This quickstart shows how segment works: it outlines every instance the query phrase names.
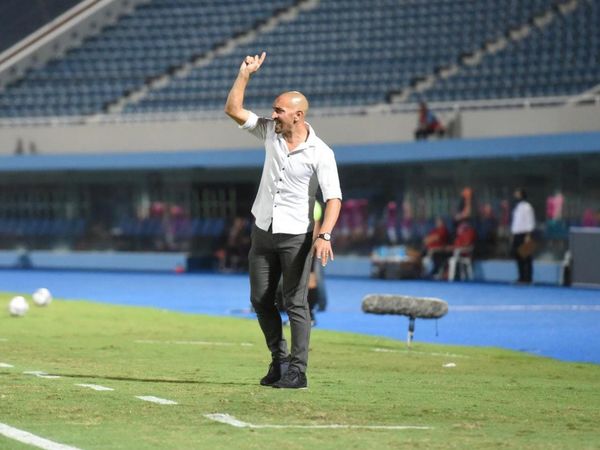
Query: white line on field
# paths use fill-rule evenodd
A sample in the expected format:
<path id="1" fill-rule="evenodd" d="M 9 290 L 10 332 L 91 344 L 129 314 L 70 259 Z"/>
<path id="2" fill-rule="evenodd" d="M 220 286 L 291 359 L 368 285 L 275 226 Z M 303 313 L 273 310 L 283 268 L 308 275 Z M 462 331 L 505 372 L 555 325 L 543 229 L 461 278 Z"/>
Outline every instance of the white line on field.
<path id="1" fill-rule="evenodd" d="M 399 350 L 380 348 L 374 348 L 371 350 L 375 352 L 388 353 L 397 353 L 416 354 L 420 354 L 432 356 L 450 357 L 463 358 L 469 358 L 469 356 L 449 353 L 424 352 L 417 351 L 410 349 L 403 350 Z"/>
<path id="2" fill-rule="evenodd" d="M 8 438 L 33 446 L 46 450 L 80 450 L 78 448 L 54 442 L 25 431 L 18 429 L 2 423 L 0 423 L 0 434 Z"/>
<path id="3" fill-rule="evenodd" d="M 0 338 L 0 342 L 5 342 L 9 340 L 6 338 Z"/>
<path id="4" fill-rule="evenodd" d="M 431 427 L 423 426 L 401 425 L 359 425 L 337 424 L 313 425 L 278 425 L 268 424 L 260 425 L 243 422 L 228 414 L 218 413 L 213 414 L 206 414 L 205 417 L 211 420 L 226 424 L 234 427 L 241 428 L 264 429 L 264 428 L 279 429 L 288 429 L 292 428 L 299 429 L 374 429 L 397 430 L 407 430 L 411 429 L 420 430 L 428 430 L 433 428 Z"/>
<path id="5" fill-rule="evenodd" d="M 6 363 L 4 363 L 0 362 L 0 368 L 13 368 L 14 366 L 10 364 Z"/>
<path id="6" fill-rule="evenodd" d="M 175 405 L 178 403 L 176 402 L 171 400 L 159 398 L 154 396 L 136 396 L 136 398 L 146 401 L 147 401 L 164 405 Z"/>
<path id="7" fill-rule="evenodd" d="M 52 379 L 56 379 L 61 378 L 60 376 L 56 375 L 50 375 L 45 372 L 41 371 L 26 371 L 22 373 L 28 375 L 33 375 L 39 378 Z"/>
<path id="8" fill-rule="evenodd" d="M 149 340 L 135 340 L 134 343 L 149 344 L 166 344 L 189 345 L 202 345 L 225 346 L 238 346 L 236 345 L 245 346 L 253 346 L 253 344 L 244 342 L 240 343 L 222 342 L 200 341 L 171 341 Z"/>
<path id="9" fill-rule="evenodd" d="M 554 305 L 551 304 L 547 305 L 459 305 L 450 307 L 450 312 L 516 312 L 525 311 L 532 312 L 567 311 L 596 312 L 600 311 L 600 305 Z"/>
<path id="10" fill-rule="evenodd" d="M 114 391 L 114 389 L 112 388 L 107 387 L 99 385 L 93 384 L 74 384 L 77 386 L 88 388 L 98 391 Z"/>

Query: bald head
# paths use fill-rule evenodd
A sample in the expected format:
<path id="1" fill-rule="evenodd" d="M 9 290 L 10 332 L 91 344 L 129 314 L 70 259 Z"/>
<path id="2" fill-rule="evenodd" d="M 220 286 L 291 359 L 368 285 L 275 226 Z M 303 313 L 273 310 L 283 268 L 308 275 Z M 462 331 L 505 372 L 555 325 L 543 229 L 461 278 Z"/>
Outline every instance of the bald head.
<path id="1" fill-rule="evenodd" d="M 273 104 L 273 112 L 271 116 L 275 124 L 275 133 L 290 137 L 289 136 L 303 135 L 305 140 L 308 128 L 305 122 L 305 117 L 309 107 L 306 97 L 301 93 L 297 91 L 289 91 L 281 94 L 276 98 Z"/>
<path id="2" fill-rule="evenodd" d="M 301 92 L 297 91 L 289 91 L 281 94 L 277 99 L 288 105 L 288 108 L 298 111 L 302 111 L 305 116 L 307 113 L 309 108 L 309 104 L 307 99 Z"/>

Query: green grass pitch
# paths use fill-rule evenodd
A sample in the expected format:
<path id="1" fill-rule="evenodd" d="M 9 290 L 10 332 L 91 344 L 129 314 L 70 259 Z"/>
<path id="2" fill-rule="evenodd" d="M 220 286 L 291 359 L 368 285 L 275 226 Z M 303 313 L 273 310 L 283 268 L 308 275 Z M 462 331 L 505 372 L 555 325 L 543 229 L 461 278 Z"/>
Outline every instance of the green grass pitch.
<path id="1" fill-rule="evenodd" d="M 117 306 L 81 301 L 56 300 L 47 308 L 33 306 L 24 318 L 12 318 L 6 310 L 11 294 L 0 295 L 0 362 L 14 367 L 0 367 L 0 422 L 51 440 L 83 449 L 253 449 L 474 448 L 563 449 L 600 448 L 600 365 L 568 363 L 499 349 L 415 344 L 409 351 L 403 342 L 367 336 L 314 329 L 311 342 L 308 390 L 292 391 L 260 387 L 258 381 L 270 361 L 257 323 L 251 320 L 176 313 L 155 309 Z M 432 427 L 426 430 L 368 429 L 237 428 L 205 418 L 212 413 L 225 413 L 245 422 L 260 425 L 407 425 Z M 33 448 L 0 435 L 0 449 Z M 163 405 L 142 401 L 135 396 L 154 396 L 175 401 L 177 405 Z M 76 385 L 86 383 L 115 389 L 100 392 Z M 61 378 L 42 378 L 22 373 L 28 371 L 41 371 Z"/>

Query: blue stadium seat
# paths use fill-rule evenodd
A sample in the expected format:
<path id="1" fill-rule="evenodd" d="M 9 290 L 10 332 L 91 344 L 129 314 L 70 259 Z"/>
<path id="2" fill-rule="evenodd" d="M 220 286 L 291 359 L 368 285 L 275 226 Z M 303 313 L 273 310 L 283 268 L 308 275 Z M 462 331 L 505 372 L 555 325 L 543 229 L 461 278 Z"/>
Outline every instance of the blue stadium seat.
<path id="1" fill-rule="evenodd" d="M 252 108 L 269 108 L 274 92 L 292 89 L 307 91 L 313 107 L 355 106 L 385 102 L 390 93 L 409 87 L 415 80 L 458 62 L 462 55 L 474 51 L 556 7 L 557 0 L 533 0 L 516 2 L 512 0 L 433 0 L 425 2 L 399 2 L 395 0 L 373 0 L 367 9 L 363 0 L 321 0 L 314 8 L 301 11 L 292 21 L 285 21 L 228 54 L 217 57 L 208 64 L 153 90 L 138 103 L 125 106 L 125 113 L 221 109 L 242 56 L 265 49 L 270 55 L 260 74 L 247 89 L 247 101 Z M 266 20 L 278 10 L 295 4 L 294 0 L 205 0 L 153 0 L 140 6 L 60 59 L 33 70 L 0 94 L 0 117 L 90 114 L 101 112 L 112 102 L 156 76 L 161 75 Z M 573 12 L 556 18 L 547 26 L 485 58 L 475 67 L 463 67 L 454 77 L 436 82 L 425 94 L 426 99 L 444 101 L 515 97 L 567 95 L 578 93 L 600 83 L 600 34 L 600 7 L 597 2 L 582 0 Z"/>
<path id="2" fill-rule="evenodd" d="M 24 77 L 0 94 L 0 117 L 90 114 L 102 112 L 107 104 L 116 100 L 132 89 L 141 87 L 151 77 L 164 74 L 173 66 L 177 66 L 227 40 L 236 34 L 252 28 L 257 21 L 267 20 L 278 9 L 289 6 L 294 0 L 275 0 L 268 2 L 257 0 L 235 1 L 209 0 L 201 2 L 187 0 L 172 2 L 154 0 L 137 8 L 132 15 L 124 16 L 115 24 L 107 27 L 98 35 L 87 39 L 80 47 L 70 50 L 64 57 L 49 63 L 39 69 L 30 70 Z"/>

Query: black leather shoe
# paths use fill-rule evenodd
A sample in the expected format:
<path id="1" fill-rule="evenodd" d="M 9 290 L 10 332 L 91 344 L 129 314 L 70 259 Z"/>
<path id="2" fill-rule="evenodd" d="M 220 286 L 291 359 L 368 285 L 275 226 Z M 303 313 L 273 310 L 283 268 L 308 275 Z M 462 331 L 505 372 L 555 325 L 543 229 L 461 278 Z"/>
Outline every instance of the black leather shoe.
<path id="1" fill-rule="evenodd" d="M 271 386 L 278 381 L 284 376 L 288 369 L 289 365 L 289 357 L 282 360 L 274 360 L 270 363 L 269 367 L 268 372 L 260 381 L 260 385 L 265 386 Z"/>
<path id="2" fill-rule="evenodd" d="M 297 368 L 293 367 L 288 370 L 286 374 L 282 376 L 280 380 L 276 382 L 272 385 L 273 388 L 294 389 L 307 389 L 307 379 L 305 373 L 300 372 Z"/>

